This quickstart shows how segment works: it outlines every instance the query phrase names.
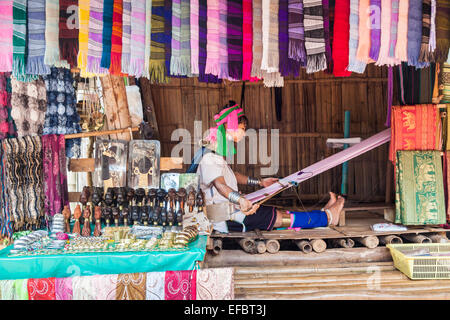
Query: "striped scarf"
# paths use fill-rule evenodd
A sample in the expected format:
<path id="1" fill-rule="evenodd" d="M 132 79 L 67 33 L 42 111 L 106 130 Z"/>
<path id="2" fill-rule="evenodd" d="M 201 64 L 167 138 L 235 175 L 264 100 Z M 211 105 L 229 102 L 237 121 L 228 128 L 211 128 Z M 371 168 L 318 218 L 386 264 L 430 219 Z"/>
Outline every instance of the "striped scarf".
<path id="1" fill-rule="evenodd" d="M 359 73 L 363 73 L 366 67 L 366 63 L 356 59 L 356 52 L 358 47 L 359 25 L 359 4 L 358 0 L 350 0 L 350 13 L 349 22 L 350 26 L 349 39 L 349 64 L 347 68 L 348 71 Z"/>
<path id="2" fill-rule="evenodd" d="M 164 25 L 165 21 L 164 16 L 164 0 L 152 0 L 152 11 L 151 34 L 151 52 L 149 69 L 150 71 L 150 80 L 154 83 L 164 83 L 168 82 L 168 78 L 166 77 L 165 54 L 165 42 Z"/>
<path id="3" fill-rule="evenodd" d="M 251 76 L 252 60 L 252 0 L 244 0 L 242 5 L 243 11 L 243 34 L 242 53 L 243 57 L 242 76 L 242 80 L 250 80 Z"/>
<path id="4" fill-rule="evenodd" d="M 392 0 L 391 5 L 391 21 L 390 28 L 391 32 L 390 35 L 389 56 L 389 57 L 394 59 L 395 64 L 399 64 L 400 61 L 396 61 L 395 58 L 395 50 L 397 42 L 398 21 L 399 19 L 399 0 Z"/>
<path id="5" fill-rule="evenodd" d="M 347 71 L 346 68 L 348 66 L 349 52 L 349 26 L 350 4 L 348 0 L 336 0 L 335 10 L 335 14 L 333 44 L 333 58 L 334 64 L 333 69 L 333 73 L 335 77 L 339 77 L 350 76 L 351 72 Z"/>
<path id="6" fill-rule="evenodd" d="M 377 61 L 379 56 L 379 52 L 381 44 L 381 13 L 382 15 L 381 6 L 381 0 L 370 0 L 370 27 L 371 25 L 370 34 L 370 47 L 369 56 L 373 61 Z M 404 0 L 407 1 L 409 0 Z"/>
<path id="7" fill-rule="evenodd" d="M 172 47 L 170 71 L 172 75 L 186 76 L 190 74 L 190 55 L 189 42 L 190 44 L 189 9 L 188 0 L 173 0 L 172 5 Z"/>
<path id="8" fill-rule="evenodd" d="M 369 12 L 369 4 L 370 4 L 369 0 L 359 0 L 359 19 L 358 30 L 359 34 L 358 47 L 356 53 L 356 58 L 360 61 L 367 63 L 372 62 L 369 57 L 370 45 L 370 35 Z"/>
<path id="9" fill-rule="evenodd" d="M 430 60 L 434 61 L 434 53 L 436 46 L 436 19 L 436 0 L 431 0 L 431 16 L 430 35 L 429 46 L 428 51 L 429 49 L 431 59 Z"/>
<path id="10" fill-rule="evenodd" d="M 431 0 L 422 0 L 422 34 L 420 51 L 419 56 L 419 62 L 430 62 L 429 49 L 430 32 L 431 18 Z"/>
<path id="11" fill-rule="evenodd" d="M 86 73 L 88 50 L 89 26 L 89 13 L 90 9 L 89 4 L 89 0 L 78 0 L 79 26 L 79 39 L 78 37 L 79 48 L 77 60 L 77 65 L 80 70 L 81 77 L 82 75 L 83 77 Z"/>
<path id="12" fill-rule="evenodd" d="M 59 11 L 60 13 L 59 4 L 59 0 L 46 0 L 45 11 L 46 15 L 45 22 L 45 48 L 44 63 L 50 67 L 60 62 L 59 43 Z"/>
<path id="13" fill-rule="evenodd" d="M 114 0 L 104 0 L 103 5 L 104 6 L 103 11 L 103 20 L 102 43 L 102 49 L 101 64 L 100 64 L 102 68 L 109 69 L 111 64 L 111 44 L 113 17 L 114 4 Z"/>
<path id="14" fill-rule="evenodd" d="M 190 5 L 190 25 L 191 35 L 190 39 L 191 55 L 191 71 L 192 75 L 198 76 L 199 72 L 198 59 L 199 42 L 198 44 L 199 38 L 199 28 L 198 24 L 199 14 L 199 0 L 191 0 Z"/>
<path id="15" fill-rule="evenodd" d="M 131 0 L 123 0 L 122 26 L 122 43 L 121 66 L 121 71 L 125 74 L 129 73 L 130 55 L 131 49 L 130 45 L 131 41 Z"/>
<path id="16" fill-rule="evenodd" d="M 87 71 L 91 73 L 98 74 L 102 74 L 107 72 L 107 69 L 101 68 L 101 62 L 103 46 L 102 42 L 103 22 L 103 0 L 90 0 L 89 28 L 88 52 L 87 63 Z"/>
<path id="17" fill-rule="evenodd" d="M 13 54 L 13 2 L 14 1 L 10 0 L 0 2 L 0 32 L 1 36 L 0 45 L 0 72 L 12 72 Z"/>
<path id="18" fill-rule="evenodd" d="M 382 0 L 382 5 L 381 28 L 381 44 L 379 56 L 377 62 L 375 63 L 377 66 L 388 65 L 390 66 L 398 64 L 395 57 L 390 58 L 390 48 L 393 44 L 391 39 L 393 35 L 392 32 L 396 30 L 396 26 L 393 31 L 390 27 L 393 27 L 392 22 L 392 18 L 395 17 L 392 13 L 392 3 L 396 0 Z M 395 43 L 392 51 L 393 53 L 395 48 Z M 396 42 L 396 33 L 394 36 Z M 398 6 L 396 8 L 398 12 Z M 397 18 L 398 14 L 397 12 Z"/>
<path id="19" fill-rule="evenodd" d="M 243 53 L 242 49 L 243 39 L 243 23 L 242 0 L 227 0 L 227 10 L 228 14 L 227 19 L 227 33 L 228 55 L 228 71 L 230 77 L 236 80 L 241 80 L 242 78 Z"/>
<path id="20" fill-rule="evenodd" d="M 181 50 L 182 68 L 186 70 L 183 74 L 187 76 L 191 76 L 190 59 L 191 61 L 190 44 L 190 0 L 181 0 L 181 39 L 180 46 Z"/>
<path id="21" fill-rule="evenodd" d="M 111 40 L 111 54 L 110 69 L 110 73 L 114 75 L 121 75 L 121 69 L 122 47 L 122 24 L 123 4 L 123 0 L 114 0 L 113 11 L 113 20 Z"/>
<path id="22" fill-rule="evenodd" d="M 130 63 L 128 73 L 138 78 L 144 74 L 145 56 L 145 1 L 135 0 L 131 0 L 131 23 L 130 58 Z"/>
<path id="23" fill-rule="evenodd" d="M 219 41 L 218 64 L 219 69 L 218 74 L 218 79 L 224 79 L 233 80 L 229 75 L 228 64 L 228 47 L 227 28 L 228 6 L 227 0 L 219 0 L 219 24 L 218 37 Z M 207 54 L 207 65 L 209 60 L 215 60 Z M 208 14 L 208 26 L 209 24 L 211 15 Z M 209 44 L 209 40 L 208 39 L 207 48 Z M 212 28 L 216 29 L 217 25 Z M 208 30 L 209 33 L 209 27 Z"/>
<path id="24" fill-rule="evenodd" d="M 448 0 L 437 0 L 436 5 L 436 40 L 435 61 L 441 63 L 447 61 L 450 44 L 450 4 Z"/>
<path id="25" fill-rule="evenodd" d="M 219 79 L 215 76 L 205 73 L 206 62 L 207 56 L 207 0 L 199 0 L 199 77 L 199 81 L 204 82 L 214 83 L 218 83 Z"/>
<path id="26" fill-rule="evenodd" d="M 253 21 L 252 25 L 253 29 L 253 38 L 252 49 L 253 57 L 251 75 L 252 78 L 257 78 L 261 79 L 262 77 L 261 65 L 262 59 L 262 52 L 263 48 L 262 41 L 262 0 L 253 0 Z"/>
<path id="27" fill-rule="evenodd" d="M 26 73 L 33 75 L 44 75 L 50 73 L 50 68 L 44 63 L 45 47 L 46 43 L 45 38 L 45 27 L 46 25 L 45 20 L 46 16 L 45 9 L 45 0 L 28 1 L 27 22 L 27 41 L 28 49 L 27 56 Z"/>
<path id="28" fill-rule="evenodd" d="M 304 0 L 304 15 L 305 37 L 305 45 L 307 56 L 307 73 L 311 73 L 321 71 L 327 68 L 326 52 L 324 35 L 323 12 L 321 2 L 317 0 Z"/>
<path id="29" fill-rule="evenodd" d="M 72 67 L 76 66 L 78 50 L 79 46 L 78 40 L 79 34 L 77 26 L 76 28 L 77 20 L 77 12 L 78 0 L 60 0 L 59 23 L 59 41 L 60 59 L 65 60 Z"/>
<path id="30" fill-rule="evenodd" d="M 13 56 L 12 73 L 18 80 L 23 81 L 29 81 L 34 80 L 32 76 L 28 76 L 25 74 L 26 58 L 26 30 L 27 8 L 27 0 L 14 0 L 13 5 Z"/>
<path id="31" fill-rule="evenodd" d="M 333 67 L 332 56 L 330 38 L 330 15 L 329 0 L 322 0 L 323 26 L 324 31 L 325 49 L 327 68 L 325 72 L 331 74 L 332 72 Z"/>
<path id="32" fill-rule="evenodd" d="M 267 87 L 282 87 L 284 84 L 284 79 L 279 72 L 279 62 L 278 39 L 278 18 L 279 4 L 278 0 L 263 0 L 262 5 L 262 29 L 263 51 L 261 66 L 263 71 L 264 85 Z"/>
<path id="33" fill-rule="evenodd" d="M 170 72 L 171 48 L 172 34 L 172 0 L 164 0 L 164 18 L 165 24 L 164 24 L 165 46 L 165 56 L 166 74 L 168 75 L 172 74 Z"/>
<path id="34" fill-rule="evenodd" d="M 219 0 L 207 0 L 207 55 L 206 60 L 205 73 L 217 76 L 220 78 L 224 78 L 225 74 L 223 72 L 219 77 L 219 70 L 222 65 L 220 59 L 223 55 L 226 59 L 226 65 L 228 68 L 228 58 L 224 55 L 223 50 L 224 48 L 221 44 L 220 40 L 219 30 L 224 30 L 220 20 L 221 13 L 223 17 L 224 12 L 219 12 Z M 226 0 L 224 0 L 220 3 L 226 5 Z M 226 24 L 225 26 L 225 32 L 226 30 Z M 227 74 L 228 76 L 228 69 Z M 226 31 L 225 34 L 226 37 Z"/>
<path id="35" fill-rule="evenodd" d="M 291 74 L 295 76 L 298 76 L 300 69 L 300 63 L 293 59 L 289 58 L 289 43 L 288 20 L 288 0 L 279 0 L 279 13 L 278 17 L 279 27 L 279 68 L 281 76 L 288 76 Z"/>
<path id="36" fill-rule="evenodd" d="M 399 2 L 399 11 L 398 22 L 397 41 L 395 49 L 395 59 L 402 61 L 407 61 L 407 44 L 408 22 L 408 14 L 409 0 L 403 0 Z"/>
<path id="37" fill-rule="evenodd" d="M 145 9 L 145 39 L 144 60 L 144 67 L 143 76 L 147 78 L 148 79 L 150 79 L 150 66 L 151 44 L 151 30 L 152 8 L 152 0 L 146 0 Z"/>
<path id="38" fill-rule="evenodd" d="M 306 56 L 304 40 L 303 10 L 303 4 L 301 0 L 289 0 L 288 5 L 288 16 L 289 52 L 289 58 L 293 59 L 300 62 L 301 66 L 306 66 Z"/>
<path id="39" fill-rule="evenodd" d="M 408 16 L 408 65 L 418 67 L 423 67 L 419 62 L 419 57 L 421 45 L 422 33 L 422 0 L 415 1 L 409 1 Z"/>

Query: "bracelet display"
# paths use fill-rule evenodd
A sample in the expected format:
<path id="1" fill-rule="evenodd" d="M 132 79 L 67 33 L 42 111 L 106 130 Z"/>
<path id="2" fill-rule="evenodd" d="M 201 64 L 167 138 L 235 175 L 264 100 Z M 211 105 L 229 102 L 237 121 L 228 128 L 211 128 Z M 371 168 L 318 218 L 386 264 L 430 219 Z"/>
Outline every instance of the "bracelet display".
<path id="1" fill-rule="evenodd" d="M 239 205 L 239 199 L 241 198 L 241 194 L 235 191 L 231 191 L 233 192 L 230 192 L 228 196 L 228 200 L 232 203 Z"/>
<path id="2" fill-rule="evenodd" d="M 260 179 L 253 178 L 249 176 L 247 180 L 247 185 L 251 185 L 258 186 L 260 185 L 261 181 Z"/>

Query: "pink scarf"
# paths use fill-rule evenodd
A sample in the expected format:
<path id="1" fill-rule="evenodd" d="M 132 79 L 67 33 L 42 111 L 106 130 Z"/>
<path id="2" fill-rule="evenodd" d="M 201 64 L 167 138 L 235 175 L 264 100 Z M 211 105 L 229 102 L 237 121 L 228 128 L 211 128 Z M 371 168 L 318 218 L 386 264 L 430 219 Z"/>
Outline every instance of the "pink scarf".
<path id="1" fill-rule="evenodd" d="M 381 43 L 379 55 L 378 59 L 375 64 L 375 65 L 379 66 L 386 65 L 392 66 L 396 64 L 397 60 L 395 58 L 389 57 L 389 51 L 391 31 L 391 0 L 382 0 L 381 5 L 382 5 L 381 16 Z"/>
<path id="2" fill-rule="evenodd" d="M 220 49 L 219 26 L 219 0 L 207 0 L 207 56 L 205 70 L 205 74 L 211 74 L 217 76 L 219 75 L 219 59 Z"/>
<path id="3" fill-rule="evenodd" d="M 395 50 L 395 58 L 400 61 L 407 61 L 407 44 L 408 22 L 408 14 L 409 0 L 400 0 L 399 3 L 398 30 L 397 28 L 397 42 Z"/>
<path id="4" fill-rule="evenodd" d="M 219 0 L 219 60 L 219 72 L 218 77 L 221 79 L 235 80 L 229 77 L 228 64 L 228 51 L 227 28 L 227 21 L 228 7 L 227 0 Z"/>
<path id="5" fill-rule="evenodd" d="M 13 35 L 13 1 L 11 0 L 0 1 L 0 32 L 1 36 L 0 41 L 0 72 L 12 72 L 13 50 L 13 45 L 12 41 Z"/>
<path id="6" fill-rule="evenodd" d="M 367 63 L 373 62 L 373 60 L 369 58 L 369 53 L 371 45 L 370 38 L 370 14 L 369 10 L 370 0 L 359 0 L 359 37 L 358 46 L 356 54 L 356 58 L 360 61 Z"/>
<path id="7" fill-rule="evenodd" d="M 243 0 L 243 67 L 242 80 L 251 80 L 252 57 L 253 59 L 252 50 L 253 30 L 252 25 L 253 21 L 252 14 L 253 14 L 252 9 L 252 0 Z"/>
<path id="8" fill-rule="evenodd" d="M 199 58 L 199 0 L 190 0 L 190 31 L 191 39 L 190 37 L 191 55 L 191 75 L 199 75 L 199 62 L 198 64 Z"/>

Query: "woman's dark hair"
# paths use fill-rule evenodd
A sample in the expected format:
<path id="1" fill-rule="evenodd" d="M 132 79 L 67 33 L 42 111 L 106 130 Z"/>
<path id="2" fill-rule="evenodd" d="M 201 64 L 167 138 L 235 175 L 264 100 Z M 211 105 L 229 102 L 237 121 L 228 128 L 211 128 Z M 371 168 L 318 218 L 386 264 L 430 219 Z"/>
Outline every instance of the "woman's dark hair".
<path id="1" fill-rule="evenodd" d="M 249 124 L 248 118 L 244 115 L 238 118 L 238 124 L 244 123 L 243 124 L 245 125 L 246 129 L 248 128 L 248 124 Z M 236 102 L 232 100 L 229 100 L 228 104 L 224 105 L 222 109 L 223 110 L 236 105 Z"/>

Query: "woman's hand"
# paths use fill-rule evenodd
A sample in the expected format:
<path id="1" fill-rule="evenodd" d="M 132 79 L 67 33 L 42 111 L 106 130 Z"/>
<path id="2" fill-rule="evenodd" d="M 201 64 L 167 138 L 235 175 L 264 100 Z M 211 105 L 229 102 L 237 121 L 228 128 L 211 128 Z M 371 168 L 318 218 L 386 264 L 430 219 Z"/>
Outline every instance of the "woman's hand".
<path id="1" fill-rule="evenodd" d="M 265 187 L 264 188 L 269 186 L 278 181 L 280 180 L 277 178 L 270 177 L 268 178 L 262 179 L 261 182 L 261 187 Z"/>
<path id="2" fill-rule="evenodd" d="M 254 204 L 254 205 L 247 199 L 243 197 L 242 196 L 239 200 L 239 204 L 241 211 L 242 212 L 246 215 L 250 215 L 254 214 L 259 207 L 259 204 Z"/>

